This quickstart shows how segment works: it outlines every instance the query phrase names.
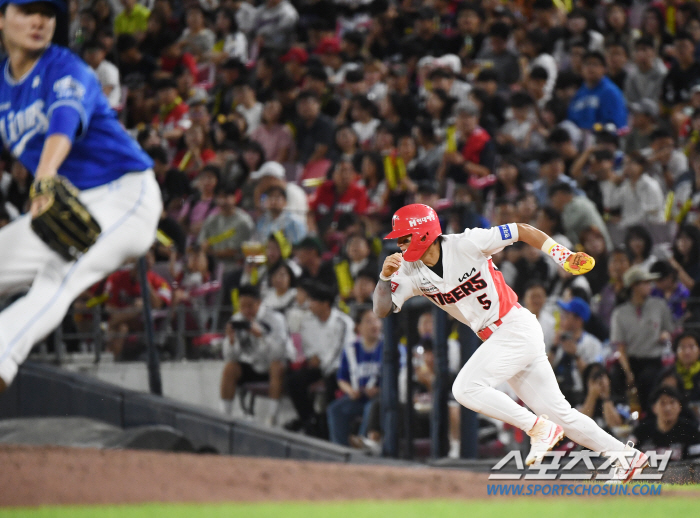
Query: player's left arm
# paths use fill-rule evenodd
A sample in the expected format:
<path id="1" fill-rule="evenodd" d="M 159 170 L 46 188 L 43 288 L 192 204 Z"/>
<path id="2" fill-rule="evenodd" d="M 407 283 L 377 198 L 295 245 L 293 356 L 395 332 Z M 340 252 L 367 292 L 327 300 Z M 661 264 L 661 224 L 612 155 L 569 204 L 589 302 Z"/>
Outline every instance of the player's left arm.
<path id="1" fill-rule="evenodd" d="M 595 261 L 592 257 L 585 253 L 581 252 L 574 253 L 558 243 L 545 233 L 527 224 L 517 223 L 518 235 L 518 240 L 540 249 L 546 253 L 566 271 L 575 275 L 586 273 L 592 269 L 595 265 Z"/>

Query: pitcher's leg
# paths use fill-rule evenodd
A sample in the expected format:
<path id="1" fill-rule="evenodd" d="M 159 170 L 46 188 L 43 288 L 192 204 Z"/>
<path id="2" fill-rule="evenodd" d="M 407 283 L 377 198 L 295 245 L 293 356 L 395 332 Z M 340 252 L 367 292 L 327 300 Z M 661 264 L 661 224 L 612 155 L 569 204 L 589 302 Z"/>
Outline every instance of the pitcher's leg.
<path id="1" fill-rule="evenodd" d="M 520 398 L 538 415 L 546 414 L 549 420 L 561 426 L 567 437 L 579 444 L 596 452 L 622 451 L 625 446 L 620 441 L 603 430 L 589 417 L 573 409 L 560 390 L 553 371 L 545 355 L 543 353 L 509 382 Z"/>
<path id="2" fill-rule="evenodd" d="M 0 294 L 7 294 L 18 293 L 29 288 L 32 282 L 38 273 L 48 261 L 56 255 L 31 229 L 29 216 L 22 216 L 0 229 Z"/>

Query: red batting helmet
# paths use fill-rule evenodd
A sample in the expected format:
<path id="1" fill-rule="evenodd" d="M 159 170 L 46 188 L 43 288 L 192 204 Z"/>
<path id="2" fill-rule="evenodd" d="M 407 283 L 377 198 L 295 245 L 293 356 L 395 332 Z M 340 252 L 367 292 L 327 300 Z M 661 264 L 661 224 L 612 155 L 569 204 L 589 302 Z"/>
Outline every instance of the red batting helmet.
<path id="1" fill-rule="evenodd" d="M 411 241 L 403 256 L 404 260 L 411 262 L 419 260 L 427 249 L 442 233 L 440 222 L 436 212 L 431 207 L 421 204 L 412 204 L 401 208 L 394 215 L 392 219 L 392 231 L 383 239 L 393 239 L 408 235 L 412 236 Z"/>

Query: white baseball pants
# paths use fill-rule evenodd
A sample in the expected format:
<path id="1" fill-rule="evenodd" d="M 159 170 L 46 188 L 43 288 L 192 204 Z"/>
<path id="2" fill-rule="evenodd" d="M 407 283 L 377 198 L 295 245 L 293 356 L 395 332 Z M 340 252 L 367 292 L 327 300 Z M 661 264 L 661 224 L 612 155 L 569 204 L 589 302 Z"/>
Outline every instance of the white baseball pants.
<path id="1" fill-rule="evenodd" d="M 597 452 L 622 451 L 625 445 L 600 428 L 592 419 L 572 408 L 560 390 L 553 371 L 546 355 L 542 329 L 535 316 L 525 308 L 514 308 L 502 319 L 503 324 L 480 346 L 458 374 L 453 386 L 453 394 L 459 403 L 477 412 L 506 422 L 527 432 L 534 426 L 536 415 L 518 404 L 504 393 L 494 388 L 503 382 L 507 382 L 525 404 L 538 415 L 546 414 L 550 420 L 562 426 L 566 436 L 584 447 Z"/>
<path id="2" fill-rule="evenodd" d="M 130 173 L 108 184 L 80 192 L 80 198 L 100 224 L 102 231 L 96 243 L 76 261 L 67 262 L 38 238 L 30 226 L 31 220 L 29 215 L 22 216 L 0 230 L 0 294 L 6 295 L 29 289 L 27 293 L 0 313 L 0 377 L 8 386 L 16 375 L 19 366 L 26 358 L 35 343 L 44 338 L 61 323 L 73 301 L 86 289 L 123 265 L 126 260 L 144 255 L 154 241 L 162 207 L 160 190 L 152 170 Z"/>

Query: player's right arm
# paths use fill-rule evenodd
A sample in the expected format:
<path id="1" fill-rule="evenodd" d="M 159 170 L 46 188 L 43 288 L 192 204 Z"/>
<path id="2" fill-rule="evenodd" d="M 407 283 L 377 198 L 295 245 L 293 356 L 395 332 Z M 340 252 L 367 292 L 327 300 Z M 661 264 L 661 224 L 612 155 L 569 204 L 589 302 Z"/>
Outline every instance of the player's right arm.
<path id="1" fill-rule="evenodd" d="M 408 275 L 402 274 L 401 267 L 403 263 L 403 258 L 401 253 L 396 253 L 387 257 L 384 262 L 380 276 L 373 295 L 373 309 L 376 315 L 382 318 L 386 317 L 392 312 L 399 312 L 405 300 L 421 293 L 414 289 L 412 280 Z"/>

